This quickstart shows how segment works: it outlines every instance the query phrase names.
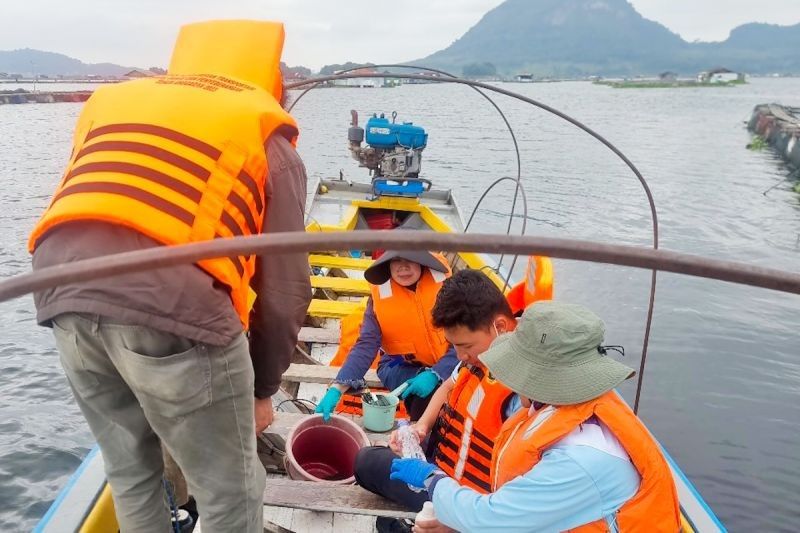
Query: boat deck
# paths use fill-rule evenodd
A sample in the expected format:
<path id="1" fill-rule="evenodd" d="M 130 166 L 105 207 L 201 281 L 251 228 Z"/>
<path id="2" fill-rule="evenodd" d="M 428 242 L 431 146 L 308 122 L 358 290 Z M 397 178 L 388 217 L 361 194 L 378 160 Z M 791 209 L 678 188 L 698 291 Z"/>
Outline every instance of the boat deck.
<path id="1" fill-rule="evenodd" d="M 309 414 L 338 370 L 329 364 L 339 348 L 341 320 L 365 307 L 369 289 L 362 274 L 372 261 L 369 250 L 338 253 L 321 249 L 309 256 L 309 273 L 313 295 L 290 367 L 283 376 L 281 390 L 273 399 L 276 410 L 275 422 L 259 438 L 259 455 L 269 477 L 264 495 L 265 532 L 374 532 L 376 516 L 414 517 L 412 513 L 355 485 L 346 486 L 288 479 L 283 463 L 286 437 L 292 427 Z M 463 219 L 449 191 L 428 191 L 420 199 L 389 197 L 371 198 L 369 186 L 338 180 L 324 180 L 318 184 L 307 222 L 307 232 L 345 231 L 365 227 L 369 216 L 389 214 L 405 228 L 440 232 L 463 231 Z M 102 455 L 94 448 L 42 521 L 37 532 L 76 530 L 98 533 L 115 530 L 116 522 L 110 492 L 103 471 Z M 674 462 L 670 462 L 681 499 L 684 532 L 725 530 Z M 491 267 L 491 260 L 483 254 L 452 253 L 446 255 L 454 271 L 467 268 L 484 270 L 501 288 L 506 285 Z M 385 442 L 389 433 L 367 433 L 373 444 Z M 365 376 L 370 387 L 381 385 L 375 372 L 371 371 Z M 202 517 L 194 531 L 202 532 Z M 347 414 L 358 424 L 361 418 Z"/>

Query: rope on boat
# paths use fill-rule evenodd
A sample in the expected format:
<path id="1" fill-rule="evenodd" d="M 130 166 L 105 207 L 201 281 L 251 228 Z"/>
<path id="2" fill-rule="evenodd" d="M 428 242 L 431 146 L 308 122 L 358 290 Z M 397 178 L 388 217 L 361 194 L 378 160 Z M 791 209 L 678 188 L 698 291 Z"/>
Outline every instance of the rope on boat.
<path id="1" fill-rule="evenodd" d="M 514 92 L 481 82 L 459 78 L 445 72 L 422 68 L 421 69 L 441 73 L 450 77 L 442 78 L 427 75 L 395 73 L 392 77 L 430 81 L 441 83 L 456 83 L 472 87 L 480 92 L 479 88 L 498 93 L 522 101 L 546 111 L 570 123 L 589 134 L 608 148 L 624 162 L 639 180 L 649 203 L 653 228 L 653 249 L 658 249 L 659 243 L 658 219 L 654 200 L 648 184 L 636 166 L 614 145 L 604 137 L 576 119 L 546 104 Z M 657 273 L 654 269 L 651 276 L 651 283 L 648 307 L 636 395 L 633 412 L 638 414 L 638 409 L 646 362 L 654 307 L 657 278 Z M 314 78 L 286 85 L 288 89 L 310 86 L 298 99 L 322 82 L 340 79 L 374 77 L 374 75 L 360 74 L 353 73 L 353 68 L 335 75 Z M 489 97 L 484 94 L 499 112 L 510 129 L 517 153 L 518 163 L 518 185 L 521 178 L 521 167 L 517 142 L 512 130 L 501 110 Z M 519 187 L 515 193 L 507 234 L 509 235 Z M 510 276 L 516 263 L 516 255 L 508 274 Z M 397 65 L 406 68 L 414 68 L 408 65 Z M 298 102 L 296 100 L 290 109 Z"/>

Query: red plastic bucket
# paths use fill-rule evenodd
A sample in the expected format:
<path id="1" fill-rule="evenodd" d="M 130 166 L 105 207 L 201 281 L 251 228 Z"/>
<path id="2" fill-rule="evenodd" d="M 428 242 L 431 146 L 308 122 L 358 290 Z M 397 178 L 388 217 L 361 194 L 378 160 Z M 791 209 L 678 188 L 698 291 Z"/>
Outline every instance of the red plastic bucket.
<path id="1" fill-rule="evenodd" d="M 394 212 L 392 211 L 377 210 L 374 212 L 365 213 L 364 218 L 369 228 L 375 230 L 389 230 L 394 229 L 397 225 Z M 376 260 L 386 251 L 383 249 L 376 249 L 372 251 L 372 259 Z"/>
<path id="2" fill-rule="evenodd" d="M 370 444 L 368 437 L 360 427 L 349 419 L 333 414 L 328 422 L 323 421 L 322 415 L 313 415 L 299 422 L 289 431 L 286 441 L 286 467 L 289 477 L 296 480 L 304 480 L 351 484 L 355 482 L 354 473 L 355 458 L 359 449 Z"/>

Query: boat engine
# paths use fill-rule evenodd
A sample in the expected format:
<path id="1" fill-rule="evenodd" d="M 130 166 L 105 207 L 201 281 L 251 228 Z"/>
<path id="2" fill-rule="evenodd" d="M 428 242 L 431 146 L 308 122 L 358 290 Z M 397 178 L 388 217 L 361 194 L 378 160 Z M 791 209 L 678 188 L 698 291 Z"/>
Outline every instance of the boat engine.
<path id="1" fill-rule="evenodd" d="M 351 125 L 348 131 L 349 148 L 354 159 L 358 161 L 360 166 L 369 169 L 372 176 L 373 189 L 376 195 L 418 196 L 430 187 L 430 181 L 420 178 L 422 152 L 426 146 L 428 136 L 424 129 L 410 122 L 396 123 L 397 112 L 393 112 L 391 122 L 382 112 L 379 117 L 376 113 L 367 121 L 365 128 L 358 126 L 358 113 L 353 109 Z M 366 146 L 361 145 L 366 136 Z"/>

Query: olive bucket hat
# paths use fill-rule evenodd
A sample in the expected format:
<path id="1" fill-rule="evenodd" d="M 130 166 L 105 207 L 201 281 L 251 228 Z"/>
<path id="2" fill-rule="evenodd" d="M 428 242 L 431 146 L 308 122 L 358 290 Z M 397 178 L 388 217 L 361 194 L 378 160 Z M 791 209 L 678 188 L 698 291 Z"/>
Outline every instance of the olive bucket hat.
<path id="1" fill-rule="evenodd" d="M 604 324 L 598 316 L 583 306 L 552 301 L 543 301 L 530 306 L 523 314 L 515 330 L 496 339 L 488 350 L 478 357 L 489 369 L 494 377 L 522 396 L 538 402 L 554 405 L 567 405 L 578 404 L 601 396 L 635 374 L 634 370 L 600 353 L 599 348 L 604 338 Z"/>
<path id="2" fill-rule="evenodd" d="M 390 279 L 390 275 L 389 265 L 392 259 L 400 258 L 417 263 L 424 267 L 444 273 L 448 273 L 448 266 L 445 264 L 433 254 L 427 251 L 402 251 L 388 250 L 369 267 L 365 270 L 364 275 L 365 279 L 371 284 L 376 285 L 381 285 Z"/>

